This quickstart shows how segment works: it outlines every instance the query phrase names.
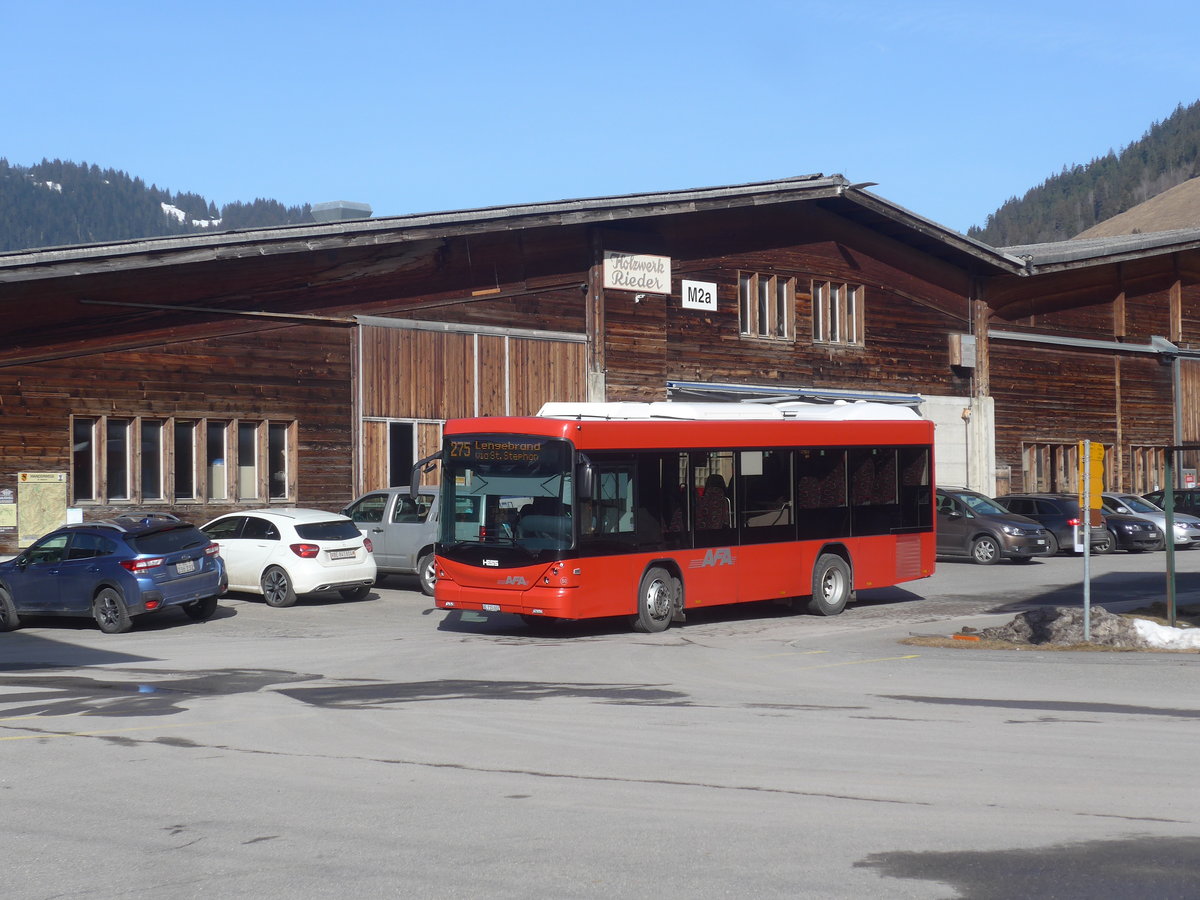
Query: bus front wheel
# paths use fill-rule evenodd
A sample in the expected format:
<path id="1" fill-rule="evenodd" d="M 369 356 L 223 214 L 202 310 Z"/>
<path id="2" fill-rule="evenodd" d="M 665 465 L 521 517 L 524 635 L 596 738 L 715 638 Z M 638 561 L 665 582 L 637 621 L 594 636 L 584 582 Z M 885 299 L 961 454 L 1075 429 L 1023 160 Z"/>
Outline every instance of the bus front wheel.
<path id="1" fill-rule="evenodd" d="M 812 583 L 812 593 L 808 608 L 811 613 L 828 616 L 840 614 L 844 609 L 850 597 L 852 586 L 851 571 L 847 562 L 841 557 L 835 554 L 822 554 L 817 560 L 813 570 Z"/>
<path id="2" fill-rule="evenodd" d="M 646 571 L 641 580 L 638 596 L 638 611 L 632 622 L 634 628 L 640 632 L 649 633 L 661 632 L 667 629 L 671 622 L 675 611 L 676 582 L 668 571 L 659 567 L 652 567 Z"/>

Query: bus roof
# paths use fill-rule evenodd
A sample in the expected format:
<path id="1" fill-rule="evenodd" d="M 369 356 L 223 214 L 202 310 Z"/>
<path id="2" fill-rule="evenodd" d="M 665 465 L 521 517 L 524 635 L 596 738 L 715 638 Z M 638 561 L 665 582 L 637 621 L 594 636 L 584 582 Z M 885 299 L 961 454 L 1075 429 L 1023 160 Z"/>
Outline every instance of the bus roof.
<path id="1" fill-rule="evenodd" d="M 827 404 L 795 401 L 771 404 L 764 403 L 678 402 L 552 402 L 544 404 L 537 415 L 541 417 L 577 420 L 657 420 L 726 421 L 800 419 L 808 421 L 909 421 L 921 419 L 910 407 L 885 403 L 865 401 L 847 402 L 843 401 Z"/>
<path id="2" fill-rule="evenodd" d="M 838 414 L 835 407 L 800 403 L 815 415 L 786 415 L 784 410 L 735 419 L 728 411 L 745 407 L 759 408 L 759 404 L 632 404 L 641 407 L 675 407 L 670 411 L 676 415 L 686 407 L 697 413 L 697 407 L 718 407 L 728 413 L 721 418 L 687 417 L 649 417 L 644 409 L 642 417 L 599 416 L 601 409 L 627 405 L 609 404 L 547 404 L 539 417 L 487 417 L 447 420 L 444 435 L 526 435 L 569 439 L 579 449 L 670 449 L 804 447 L 925 445 L 933 443 L 934 424 L 907 409 L 881 404 L 865 404 L 885 408 L 891 415 L 887 418 L 876 418 L 859 404 L 846 404 Z M 564 413 L 567 408 L 579 411 L 570 417 Z M 857 408 L 857 419 L 845 407 Z M 592 406 L 590 417 L 583 414 L 586 406 Z M 819 408 L 831 411 L 822 415 L 815 414 Z"/>

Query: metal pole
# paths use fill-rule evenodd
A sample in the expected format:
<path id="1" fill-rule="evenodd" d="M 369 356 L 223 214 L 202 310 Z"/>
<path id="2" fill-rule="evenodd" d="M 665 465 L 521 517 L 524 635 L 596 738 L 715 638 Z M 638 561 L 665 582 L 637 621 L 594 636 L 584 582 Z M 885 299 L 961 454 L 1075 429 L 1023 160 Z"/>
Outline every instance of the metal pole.
<path id="1" fill-rule="evenodd" d="M 1166 558 L 1166 581 L 1168 624 L 1172 627 L 1176 626 L 1175 566 L 1174 525 L 1174 448 L 1166 448 L 1165 491 L 1164 495 Z"/>
<path id="2" fill-rule="evenodd" d="M 1090 571 L 1091 519 L 1090 473 L 1091 465 L 1091 440 L 1084 440 L 1082 444 L 1084 455 L 1084 482 L 1082 496 L 1083 501 L 1081 515 L 1083 532 L 1084 558 L 1083 590 L 1084 626 L 1084 642 L 1090 642 Z"/>

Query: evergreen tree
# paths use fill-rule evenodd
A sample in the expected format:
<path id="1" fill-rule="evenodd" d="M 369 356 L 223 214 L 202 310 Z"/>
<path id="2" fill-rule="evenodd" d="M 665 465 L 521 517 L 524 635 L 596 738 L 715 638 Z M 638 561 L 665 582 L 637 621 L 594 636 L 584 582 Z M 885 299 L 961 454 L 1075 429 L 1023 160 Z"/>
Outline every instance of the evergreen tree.
<path id="1" fill-rule="evenodd" d="M 968 229 L 968 235 L 997 247 L 1065 240 L 1164 191 L 1200 174 L 1200 100 L 1185 108 L 1181 103 L 1167 120 L 1153 123 L 1142 137 L 1116 154 L 1112 150 L 1086 165 L 1064 166 L 1061 172 L 1028 191 L 1022 198 L 1012 197 L 986 218 L 985 226 Z"/>
<path id="2" fill-rule="evenodd" d="M 208 225 L 222 218 L 223 213 L 213 201 L 193 192 L 172 193 L 119 170 L 102 169 L 94 164 L 45 159 L 32 166 L 17 166 L 0 157 L 0 252 L 66 245 L 125 240 L 237 228 L 266 227 L 312 222 L 308 205 L 287 208 L 273 200 L 257 199 L 251 204 L 235 203 L 226 206 L 233 211 L 232 221 Z M 164 203 L 183 211 L 183 220 L 164 209 Z"/>

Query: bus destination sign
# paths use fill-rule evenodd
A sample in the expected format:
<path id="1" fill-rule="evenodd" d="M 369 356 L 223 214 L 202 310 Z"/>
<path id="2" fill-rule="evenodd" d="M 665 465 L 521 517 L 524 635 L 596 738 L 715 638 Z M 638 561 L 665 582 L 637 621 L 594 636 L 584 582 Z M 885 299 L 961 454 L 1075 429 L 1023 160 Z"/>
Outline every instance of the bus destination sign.
<path id="1" fill-rule="evenodd" d="M 547 441 L 543 439 L 528 439 L 513 437 L 476 437 L 460 440 L 452 438 L 449 442 L 449 451 L 452 459 L 497 463 L 537 463 Z"/>

